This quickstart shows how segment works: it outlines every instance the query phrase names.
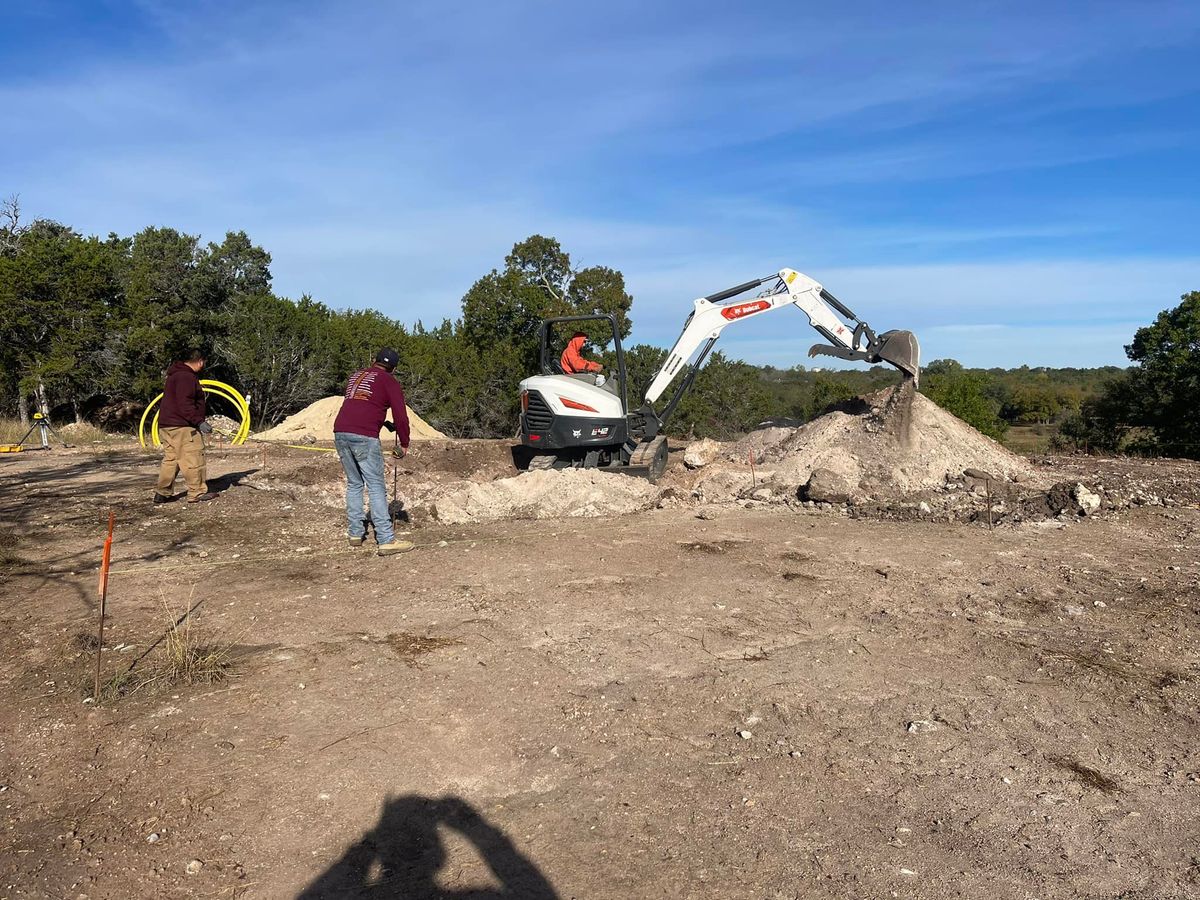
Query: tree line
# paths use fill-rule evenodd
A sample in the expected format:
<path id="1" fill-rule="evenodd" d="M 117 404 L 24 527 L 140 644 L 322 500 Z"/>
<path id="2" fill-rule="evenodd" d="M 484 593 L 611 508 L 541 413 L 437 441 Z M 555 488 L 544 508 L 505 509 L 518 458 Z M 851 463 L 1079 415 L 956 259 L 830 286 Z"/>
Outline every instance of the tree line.
<path id="1" fill-rule="evenodd" d="M 165 368 L 183 352 L 198 347 L 208 358 L 207 376 L 229 382 L 249 397 L 254 427 L 267 427 L 315 400 L 342 391 L 348 373 L 369 363 L 379 346 L 395 347 L 402 358 L 397 372 L 412 407 L 448 435 L 468 437 L 505 436 L 514 433 L 518 401 L 516 381 L 535 371 L 537 328 L 543 317 L 598 310 L 615 315 L 624 336 L 629 333 L 631 298 L 618 271 L 604 267 L 574 268 L 557 241 L 536 235 L 516 245 L 502 268 L 480 278 L 462 299 L 462 317 L 428 327 L 420 321 L 411 327 L 373 310 L 337 310 L 307 295 L 293 301 L 271 291 L 271 255 L 242 232 L 229 232 L 221 243 L 207 243 L 168 227 L 149 227 L 132 236 L 87 237 L 62 224 L 42 219 L 23 224 L 17 202 L 9 200 L 0 213 L 0 414 L 28 421 L 32 411 L 42 411 L 56 419 L 125 427 L 161 389 Z"/>
<path id="2" fill-rule="evenodd" d="M 48 219 L 23 222 L 15 199 L 0 208 L 0 414 L 27 419 L 34 408 L 76 421 L 123 428 L 161 388 L 164 369 L 180 352 L 197 346 L 209 355 L 208 375 L 229 382 L 249 396 L 254 427 L 267 427 L 315 400 L 341 391 L 348 373 L 368 362 L 379 346 L 394 346 L 402 358 L 397 372 L 413 408 L 440 430 L 456 437 L 509 437 L 517 429 L 517 381 L 538 370 L 538 329 L 544 317 L 597 312 L 613 315 L 623 339 L 632 331 L 632 299 L 620 271 L 604 266 L 577 268 L 557 240 L 537 234 L 515 244 L 502 266 L 480 277 L 461 299 L 461 316 L 432 325 L 407 325 L 373 310 L 338 310 L 307 295 L 291 300 L 272 291 L 271 255 L 239 230 L 216 244 L 166 227 L 149 227 L 132 236 L 88 237 Z M 1107 450 L 1138 448 L 1196 456 L 1197 414 L 1188 397 L 1200 396 L 1200 293 L 1138 332 L 1128 350 L 1133 369 L 967 369 L 954 360 L 937 360 L 925 367 L 921 388 L 931 399 L 995 438 L 1013 424 L 1059 424 L 1064 445 Z M 715 352 L 674 414 L 673 432 L 727 438 L 770 420 L 808 421 L 839 401 L 896 383 L 896 372 L 888 367 L 834 371 L 756 367 Z M 630 402 L 635 405 L 667 351 L 640 343 L 626 349 Z M 607 327 L 587 325 L 593 351 L 611 367 L 615 360 Z"/>

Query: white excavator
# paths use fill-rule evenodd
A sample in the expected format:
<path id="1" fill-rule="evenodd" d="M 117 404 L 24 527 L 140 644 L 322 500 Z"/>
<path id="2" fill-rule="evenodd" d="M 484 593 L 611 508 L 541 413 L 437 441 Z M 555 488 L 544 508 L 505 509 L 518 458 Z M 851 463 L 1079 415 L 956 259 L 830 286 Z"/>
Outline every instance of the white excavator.
<path id="1" fill-rule="evenodd" d="M 665 469 L 669 450 L 664 427 L 726 326 L 792 305 L 805 312 L 812 327 L 831 343 L 811 346 L 808 356 L 827 355 L 847 360 L 890 364 L 916 383 L 920 374 L 920 349 L 912 332 L 895 330 L 877 334 L 817 281 L 797 271 L 786 269 L 695 300 L 684 329 L 646 389 L 642 407 L 631 411 L 627 401 L 627 376 L 617 321 L 610 315 L 567 316 L 543 320 L 540 333 L 540 373 L 520 382 L 520 431 L 522 443 L 531 455 L 529 469 L 600 467 L 641 475 L 655 482 Z M 549 355 L 549 340 L 556 325 L 578 325 L 590 321 L 607 322 L 614 340 L 616 371 L 607 378 L 593 374 L 564 373 L 557 358 Z M 682 378 L 668 402 L 659 411 L 653 406 L 682 372 Z M 726 302 L 765 285 L 752 299 Z"/>

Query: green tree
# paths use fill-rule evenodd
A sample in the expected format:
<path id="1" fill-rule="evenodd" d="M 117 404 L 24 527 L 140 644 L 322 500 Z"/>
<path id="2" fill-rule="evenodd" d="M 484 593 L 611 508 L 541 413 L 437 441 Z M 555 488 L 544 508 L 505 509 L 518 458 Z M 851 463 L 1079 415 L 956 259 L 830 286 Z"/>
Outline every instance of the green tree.
<path id="1" fill-rule="evenodd" d="M 934 402 L 981 432 L 998 440 L 1003 437 L 1008 425 L 999 415 L 999 403 L 987 395 L 989 379 L 985 373 L 965 370 L 956 360 L 936 360 L 924 369 L 922 376 L 922 391 Z"/>
<path id="2" fill-rule="evenodd" d="M 206 345 L 212 332 L 212 311 L 197 302 L 194 280 L 197 265 L 198 239 L 169 228 L 147 228 L 132 238 L 122 274 L 126 302 L 122 330 L 124 338 L 117 352 L 121 358 L 119 391 L 147 401 L 161 389 L 163 371 L 173 358 L 191 346 L 209 350 Z"/>
<path id="3" fill-rule="evenodd" d="M 640 407 L 651 381 L 667 356 L 667 350 L 647 344 L 638 344 L 624 349 L 628 385 L 629 403 L 634 408 Z M 606 354 L 604 360 L 607 368 L 611 369 L 615 364 L 615 354 Z"/>
<path id="4" fill-rule="evenodd" d="M 1022 424 L 1049 424 L 1061 407 L 1057 393 L 1047 383 L 1042 384 L 1022 384 L 1011 390 L 1007 402 L 1001 404 L 1001 413 L 1005 419 Z"/>
<path id="5" fill-rule="evenodd" d="M 403 325 L 375 310 L 344 310 L 334 314 L 329 323 L 330 352 L 333 369 L 338 373 L 338 381 L 343 383 L 350 373 L 371 364 L 378 350 L 385 347 L 401 350 L 408 333 Z"/>
<path id="6" fill-rule="evenodd" d="M 215 344 L 216 356 L 230 374 L 229 378 L 249 400 L 252 419 L 257 426 L 272 425 L 290 413 L 330 393 L 340 373 L 334 371 L 335 355 L 329 326 L 332 314 L 325 306 L 306 296 L 296 303 L 267 293 L 235 295 L 222 309 L 222 328 Z"/>
<path id="7" fill-rule="evenodd" d="M 1052 439 L 1051 446 L 1055 449 L 1070 449 L 1096 453 L 1115 453 L 1121 450 L 1131 429 L 1131 412 L 1136 406 L 1131 379 L 1126 373 L 1108 381 L 1100 394 L 1083 401 L 1079 410 L 1068 413 L 1060 424 L 1058 432 Z"/>
<path id="8" fill-rule="evenodd" d="M 493 406 L 490 399 L 483 396 L 483 386 L 487 381 L 479 353 L 465 338 L 457 323 L 445 319 L 438 327 L 428 330 L 419 321 L 401 346 L 397 376 L 404 386 L 408 403 L 436 428 L 452 437 L 493 437 L 484 424 Z M 506 437 L 510 424 L 502 420 L 494 423 Z"/>
<path id="9" fill-rule="evenodd" d="M 236 321 L 224 308 L 227 303 L 245 297 L 266 295 L 270 286 L 269 253 L 252 244 L 244 232 L 229 232 L 222 243 L 200 247 L 198 238 L 168 228 L 146 228 L 127 242 L 112 241 L 126 251 L 120 272 L 125 296 L 120 340 L 108 348 L 115 362 L 113 391 L 146 401 L 161 389 L 162 373 L 171 360 L 184 351 L 196 347 L 210 354 L 210 372 L 215 376 L 229 375 L 216 348 Z"/>
<path id="10" fill-rule="evenodd" d="M 1200 458 L 1200 353 L 1200 291 L 1182 295 L 1179 306 L 1161 312 L 1153 323 L 1137 331 L 1131 344 L 1125 348 L 1128 356 L 1136 365 L 1129 373 L 1130 417 L 1135 423 L 1150 430 L 1156 450 L 1168 454 Z"/>
<path id="11" fill-rule="evenodd" d="M 834 378 L 824 373 L 814 373 L 810 386 L 810 392 L 804 403 L 796 410 L 800 417 L 807 421 L 822 415 L 834 404 L 852 398 L 857 392 L 843 380 Z"/>
<path id="12" fill-rule="evenodd" d="M 63 402 L 71 405 L 75 420 L 82 421 L 83 403 L 96 392 L 95 369 L 110 315 L 121 298 L 112 259 L 105 245 L 94 238 L 85 239 L 67 227 L 43 219 L 22 230 L 14 245 L 0 256 L 0 316 L 6 331 L 0 358 L 6 379 L 18 396 L 18 407 L 23 420 L 27 419 L 29 395 L 35 396 L 40 409 L 45 412 Z"/>
<path id="13" fill-rule="evenodd" d="M 741 361 L 730 360 L 717 350 L 709 358 L 697 375 L 690 391 L 683 396 L 666 426 L 670 434 L 729 439 L 754 429 L 772 414 L 771 398 L 759 376 L 757 368 Z"/>

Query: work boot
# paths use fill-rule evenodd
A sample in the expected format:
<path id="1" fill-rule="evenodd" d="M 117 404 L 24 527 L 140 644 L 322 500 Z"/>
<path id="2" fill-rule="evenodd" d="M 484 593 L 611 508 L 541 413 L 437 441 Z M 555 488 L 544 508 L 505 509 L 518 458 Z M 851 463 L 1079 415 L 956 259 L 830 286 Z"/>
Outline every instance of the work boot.
<path id="1" fill-rule="evenodd" d="M 347 535 L 347 541 L 350 547 L 359 547 L 363 545 L 364 541 L 364 536 L 353 536 Z"/>
<path id="2" fill-rule="evenodd" d="M 216 499 L 218 495 L 216 493 L 209 491 L 194 498 L 190 498 L 188 502 L 190 503 L 194 503 L 210 501 Z"/>
<path id="3" fill-rule="evenodd" d="M 153 503 L 157 505 L 158 504 L 173 502 L 175 498 L 174 496 L 165 496 L 155 492 L 153 496 Z"/>
<path id="4" fill-rule="evenodd" d="M 389 556 L 410 551 L 415 547 L 414 543 L 407 541 L 393 541 L 388 543 L 379 545 L 377 552 L 379 556 Z"/>

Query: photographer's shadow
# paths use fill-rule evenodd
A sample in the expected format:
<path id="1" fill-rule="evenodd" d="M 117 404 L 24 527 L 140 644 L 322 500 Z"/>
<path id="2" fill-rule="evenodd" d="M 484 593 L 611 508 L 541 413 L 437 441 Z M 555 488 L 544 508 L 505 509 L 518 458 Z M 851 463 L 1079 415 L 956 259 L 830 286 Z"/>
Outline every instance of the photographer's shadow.
<path id="1" fill-rule="evenodd" d="M 534 864 L 522 855 L 503 831 L 487 822 L 471 805 L 456 797 L 436 798 L 408 795 L 387 799 L 377 825 L 347 850 L 344 855 L 302 892 L 297 900 L 331 900 L 335 898 L 388 898 L 394 900 L 558 900 L 558 894 Z M 444 889 L 434 879 L 447 860 L 447 852 L 437 828 L 441 824 L 470 840 L 501 887 Z"/>

